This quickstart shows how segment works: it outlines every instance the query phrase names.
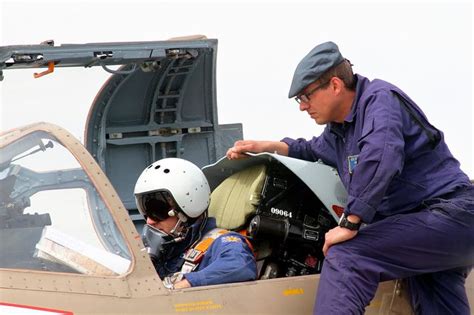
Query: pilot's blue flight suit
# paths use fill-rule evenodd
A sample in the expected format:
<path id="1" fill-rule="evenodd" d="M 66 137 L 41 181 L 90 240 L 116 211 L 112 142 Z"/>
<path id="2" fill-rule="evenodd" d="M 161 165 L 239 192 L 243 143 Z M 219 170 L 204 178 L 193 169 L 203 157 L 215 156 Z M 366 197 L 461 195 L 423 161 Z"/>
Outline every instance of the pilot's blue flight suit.
<path id="1" fill-rule="evenodd" d="M 235 232 L 230 232 L 216 238 L 205 254 L 202 260 L 195 271 L 188 273 L 184 276 L 190 283 L 192 287 L 198 286 L 229 283 L 255 280 L 257 276 L 256 263 L 252 251 L 247 244 L 243 236 Z M 208 218 L 207 222 L 203 230 L 199 234 L 200 220 L 191 226 L 186 238 L 183 242 L 179 243 L 168 251 L 165 263 L 159 266 L 155 266 L 161 278 L 171 275 L 176 272 L 180 271 L 184 261 L 184 254 L 186 249 L 203 236 L 216 227 L 215 218 Z"/>
<path id="2" fill-rule="evenodd" d="M 469 307 L 464 286 L 465 279 L 474 263 L 474 189 L 466 174 L 461 171 L 459 163 L 451 154 L 440 131 L 430 125 L 421 110 L 406 94 L 392 84 L 379 80 L 371 81 L 357 74 L 356 94 L 351 111 L 342 124 L 329 123 L 321 136 L 308 140 L 286 138 L 282 140 L 289 145 L 289 156 L 313 161 L 319 159 L 337 167 L 342 181 L 348 192 L 348 203 L 344 213 L 358 215 L 367 226 L 361 229 L 355 238 L 330 247 L 324 263 L 314 311 L 318 314 L 361 314 L 374 295 L 380 281 L 407 277 L 416 314 L 469 314 Z"/>

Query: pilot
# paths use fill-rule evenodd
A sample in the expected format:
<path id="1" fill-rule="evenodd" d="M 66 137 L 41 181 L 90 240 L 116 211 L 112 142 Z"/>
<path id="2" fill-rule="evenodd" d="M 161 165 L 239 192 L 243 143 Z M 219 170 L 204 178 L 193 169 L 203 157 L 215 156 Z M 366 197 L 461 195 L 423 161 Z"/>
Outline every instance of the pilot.
<path id="1" fill-rule="evenodd" d="M 317 124 L 326 125 L 322 134 L 309 140 L 284 138 L 280 141 L 238 141 L 226 152 L 229 159 L 243 158 L 245 152 L 271 152 L 311 161 L 319 160 L 336 167 L 348 194 L 348 202 L 338 226 L 327 232 L 323 249 L 325 257 L 316 299 L 314 314 L 362 314 L 374 295 L 380 281 L 407 278 L 413 308 L 416 314 L 470 314 L 464 283 L 474 263 L 474 188 L 447 146 L 442 132 L 432 125 L 419 107 L 402 90 L 390 83 L 378 79 L 372 80 L 352 72 L 352 64 L 343 57 L 335 43 L 327 42 L 314 47 L 296 67 L 288 98 L 295 98 L 301 111 L 306 111 Z"/>
<path id="2" fill-rule="evenodd" d="M 138 178 L 134 191 L 137 207 L 146 220 L 146 224 L 143 230 L 142 238 L 159 275 L 164 281 L 166 287 L 173 289 L 254 280 L 257 274 L 255 258 L 251 246 L 244 237 L 238 233 L 216 228 L 215 219 L 207 216 L 207 210 L 210 198 L 210 188 L 203 172 L 195 165 L 187 160 L 175 158 L 165 158 L 154 163 L 147 167 Z"/>

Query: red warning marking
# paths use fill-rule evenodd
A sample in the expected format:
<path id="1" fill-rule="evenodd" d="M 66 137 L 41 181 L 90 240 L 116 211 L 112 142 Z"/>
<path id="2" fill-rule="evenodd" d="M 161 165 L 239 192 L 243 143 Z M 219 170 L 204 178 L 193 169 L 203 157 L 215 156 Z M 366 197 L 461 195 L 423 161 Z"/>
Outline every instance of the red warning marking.
<path id="1" fill-rule="evenodd" d="M 344 211 L 344 208 L 340 206 L 336 205 L 332 205 L 332 208 L 334 212 L 335 212 L 338 217 L 341 217 Z"/>
<path id="2" fill-rule="evenodd" d="M 58 310 L 52 309 L 33 306 L 15 304 L 0 302 L 0 313 L 3 314 L 7 314 L 11 313 L 18 314 L 38 314 L 46 312 L 53 314 L 68 315 L 72 315 L 75 313 L 68 311 Z M 20 313 L 18 313 L 14 311 L 14 309 L 18 309 L 15 311 L 19 311 L 19 309 L 23 309 L 25 310 Z M 5 312 L 9 310 L 11 311 L 9 312 Z"/>

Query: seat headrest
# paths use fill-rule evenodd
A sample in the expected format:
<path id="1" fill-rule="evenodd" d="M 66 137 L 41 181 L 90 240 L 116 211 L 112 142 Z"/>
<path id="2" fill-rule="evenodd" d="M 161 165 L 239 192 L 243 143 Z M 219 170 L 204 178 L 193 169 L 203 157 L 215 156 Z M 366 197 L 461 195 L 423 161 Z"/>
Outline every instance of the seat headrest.
<path id="1" fill-rule="evenodd" d="M 209 210 L 209 216 L 216 218 L 216 223 L 218 227 L 231 230 L 236 230 L 244 227 L 246 221 L 256 210 L 256 208 L 260 201 L 262 189 L 266 174 L 266 165 L 256 165 L 234 174 L 229 177 L 225 180 L 212 192 Z"/>

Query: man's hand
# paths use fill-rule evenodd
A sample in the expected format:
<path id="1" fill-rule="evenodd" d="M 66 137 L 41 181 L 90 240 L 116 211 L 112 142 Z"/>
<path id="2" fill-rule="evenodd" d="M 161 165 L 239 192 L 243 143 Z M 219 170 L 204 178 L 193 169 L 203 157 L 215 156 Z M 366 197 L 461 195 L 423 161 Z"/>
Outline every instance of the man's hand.
<path id="1" fill-rule="evenodd" d="M 258 153 L 267 152 L 277 152 L 278 154 L 288 156 L 288 146 L 286 143 L 277 141 L 266 141 L 244 140 L 240 140 L 235 142 L 233 147 L 229 149 L 226 154 L 227 158 L 231 160 L 234 159 L 238 159 L 246 157 L 246 152 Z"/>
<path id="2" fill-rule="evenodd" d="M 235 142 L 233 147 L 229 148 L 226 154 L 226 157 L 230 160 L 236 159 L 240 159 L 246 157 L 245 152 L 257 152 L 256 147 L 258 146 L 257 141 L 249 140 L 240 140 Z"/>
<path id="3" fill-rule="evenodd" d="M 174 289 L 180 289 L 187 288 L 191 287 L 191 285 L 187 279 L 182 279 L 182 280 L 174 284 Z"/>
<path id="4" fill-rule="evenodd" d="M 328 231 L 325 235 L 325 242 L 323 248 L 323 253 L 325 257 L 326 255 L 328 250 L 332 245 L 343 242 L 349 240 L 353 238 L 357 235 L 358 231 L 355 231 L 344 228 L 338 226 Z"/>

